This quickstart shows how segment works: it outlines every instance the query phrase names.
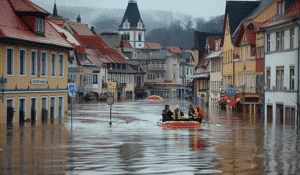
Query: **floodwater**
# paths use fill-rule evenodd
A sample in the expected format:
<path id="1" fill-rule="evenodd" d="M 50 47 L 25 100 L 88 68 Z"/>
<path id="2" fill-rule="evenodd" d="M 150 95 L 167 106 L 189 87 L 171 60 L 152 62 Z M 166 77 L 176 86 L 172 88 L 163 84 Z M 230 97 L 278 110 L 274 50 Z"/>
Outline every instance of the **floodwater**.
<path id="1" fill-rule="evenodd" d="M 112 112 L 112 126 L 109 125 L 109 106 L 105 103 L 89 103 L 73 105 L 73 120 L 71 129 L 70 110 L 67 122 L 55 125 L 35 126 L 27 126 L 8 130 L 1 128 L 0 133 L 0 174 L 138 174 L 244 174 L 300 174 L 299 130 L 294 126 L 272 125 L 264 122 L 264 117 L 246 114 L 241 114 L 219 109 L 218 107 L 208 109 L 203 107 L 205 116 L 202 127 L 196 130 L 188 129 L 168 129 L 157 126 L 157 122 L 161 117 L 161 112 L 166 104 L 170 104 L 172 110 L 178 102 L 185 114 L 187 114 L 189 101 L 167 100 L 160 102 L 145 102 L 141 100 L 137 101 L 120 102 L 113 105 Z"/>

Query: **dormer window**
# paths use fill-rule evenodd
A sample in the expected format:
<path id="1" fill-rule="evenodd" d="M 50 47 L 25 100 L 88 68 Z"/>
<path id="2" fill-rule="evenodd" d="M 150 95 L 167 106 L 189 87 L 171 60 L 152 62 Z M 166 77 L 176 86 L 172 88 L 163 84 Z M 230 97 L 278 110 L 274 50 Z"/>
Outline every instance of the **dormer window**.
<path id="1" fill-rule="evenodd" d="M 36 31 L 39 32 L 43 33 L 44 31 L 44 19 L 38 18 L 36 18 Z"/>
<path id="2" fill-rule="evenodd" d="M 130 21 L 129 23 L 128 19 L 126 19 L 123 25 L 124 30 L 125 29 L 129 29 L 130 27 Z"/>
<path id="3" fill-rule="evenodd" d="M 137 25 L 138 30 L 139 29 L 142 29 L 142 22 L 140 20 Z"/>
<path id="4" fill-rule="evenodd" d="M 278 4 L 278 15 L 284 15 L 285 13 L 285 1 L 279 1 Z"/>

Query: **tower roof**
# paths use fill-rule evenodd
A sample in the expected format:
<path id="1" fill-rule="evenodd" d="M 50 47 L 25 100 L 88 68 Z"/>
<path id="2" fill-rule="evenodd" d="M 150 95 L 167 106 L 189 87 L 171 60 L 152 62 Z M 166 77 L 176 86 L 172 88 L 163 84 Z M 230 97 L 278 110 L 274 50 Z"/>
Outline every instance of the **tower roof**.
<path id="1" fill-rule="evenodd" d="M 129 2 L 126 10 L 122 21 L 119 27 L 119 29 L 121 29 L 123 28 L 123 24 L 127 21 L 130 22 L 130 29 L 134 28 L 138 28 L 137 27 L 139 21 L 142 22 L 142 27 L 144 31 L 145 28 L 144 23 L 142 21 L 139 10 L 137 4 L 134 0 L 130 0 Z"/>
<path id="2" fill-rule="evenodd" d="M 54 4 L 53 12 L 52 16 L 55 17 L 57 17 L 58 16 L 56 4 L 56 0 Z"/>

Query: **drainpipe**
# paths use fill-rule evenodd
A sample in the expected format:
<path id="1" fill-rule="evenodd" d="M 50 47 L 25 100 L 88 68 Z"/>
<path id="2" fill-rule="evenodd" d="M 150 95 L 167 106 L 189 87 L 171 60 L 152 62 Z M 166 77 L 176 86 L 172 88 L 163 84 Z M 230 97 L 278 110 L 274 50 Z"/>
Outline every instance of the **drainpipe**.
<path id="1" fill-rule="evenodd" d="M 299 114 L 299 110 L 299 87 L 300 89 L 299 83 L 300 73 L 299 75 L 300 60 L 299 61 L 300 57 L 300 26 L 298 22 L 297 23 L 298 18 L 294 18 L 296 19 L 293 19 L 293 23 L 297 25 L 298 27 L 298 34 L 297 32 L 298 36 L 298 61 L 297 59 L 298 63 L 297 72 L 298 76 L 297 79 L 298 77 L 297 82 L 298 87 L 297 90 L 297 117 L 298 115 L 297 119 L 297 122 L 299 122 L 298 120 L 300 112 Z"/>

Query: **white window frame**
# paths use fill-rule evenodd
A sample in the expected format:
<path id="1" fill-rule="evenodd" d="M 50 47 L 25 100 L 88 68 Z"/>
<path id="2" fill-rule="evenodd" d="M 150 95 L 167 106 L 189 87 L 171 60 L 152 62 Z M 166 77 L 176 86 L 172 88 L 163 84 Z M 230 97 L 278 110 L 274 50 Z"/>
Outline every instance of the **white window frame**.
<path id="1" fill-rule="evenodd" d="M 19 104 L 20 106 L 20 100 L 23 99 L 25 100 L 24 103 L 24 107 L 25 105 L 24 112 L 25 118 L 26 120 L 26 97 L 19 97 L 18 100 L 18 110 L 17 115 L 18 113 L 18 120 L 20 118 L 19 113 L 20 109 Z"/>
<path id="2" fill-rule="evenodd" d="M 59 99 L 62 98 L 62 109 L 61 114 L 63 119 L 64 117 L 63 118 L 64 110 L 64 96 L 58 96 L 57 109 L 57 118 L 59 118 L 59 109 L 58 111 L 59 107 Z"/>
<path id="3" fill-rule="evenodd" d="M 24 48 L 20 48 L 19 50 L 19 76 L 26 76 L 26 49 Z M 21 71 L 21 66 L 20 61 L 21 57 L 20 59 L 21 54 L 20 53 L 22 51 L 24 51 L 24 55 L 23 68 L 24 74 L 21 74 L 20 69 Z"/>
<path id="4" fill-rule="evenodd" d="M 5 103 L 6 101 L 5 106 L 5 112 L 6 110 L 5 114 L 6 126 L 7 124 L 7 102 L 8 100 L 12 100 L 12 107 L 15 108 L 14 105 L 14 98 L 12 97 L 8 97 L 7 99 L 6 97 Z M 14 114 L 13 121 L 12 123 L 14 123 L 15 116 Z"/>
<path id="5" fill-rule="evenodd" d="M 35 99 L 35 106 L 36 112 L 35 121 L 37 121 L 37 112 L 38 114 L 37 107 L 37 96 L 32 96 L 34 97 L 30 97 L 30 119 L 31 117 L 31 111 L 32 105 L 31 100 L 34 99 Z"/>
<path id="6" fill-rule="evenodd" d="M 44 32 L 44 20 L 42 19 L 40 19 L 40 30 L 38 31 L 43 32 Z"/>
<path id="7" fill-rule="evenodd" d="M 14 76 L 14 47 L 9 46 L 7 47 L 6 48 L 6 76 Z M 7 51 L 8 49 L 12 49 L 12 56 L 11 60 L 12 64 L 11 70 L 12 74 L 8 74 L 7 70 L 8 72 L 7 65 L 7 54 L 8 52 Z"/>
<path id="8" fill-rule="evenodd" d="M 31 52 L 30 57 L 30 65 L 31 69 L 30 67 L 30 73 L 31 77 L 37 77 L 37 50 L 31 50 L 30 54 Z M 32 73 L 32 68 L 33 70 L 32 65 L 32 53 L 35 53 L 35 66 L 34 64 L 35 69 L 35 73 L 33 76 Z"/>
<path id="9" fill-rule="evenodd" d="M 40 31 L 40 18 L 36 18 L 36 31 Z"/>
<path id="10" fill-rule="evenodd" d="M 51 60 L 50 58 L 51 66 L 51 70 L 50 71 L 51 77 L 56 77 L 56 70 L 57 58 L 57 54 L 54 52 L 52 52 L 51 55 Z M 55 62 L 54 63 L 55 65 L 52 64 L 52 56 L 55 55 Z M 52 70 L 54 67 L 54 75 L 52 75 Z"/>
<path id="11" fill-rule="evenodd" d="M 40 69 L 41 71 L 40 74 L 41 72 L 41 77 L 47 77 L 47 51 L 41 51 L 41 60 L 40 67 L 41 65 Z M 42 54 L 45 53 L 46 57 L 45 62 L 45 66 L 46 70 L 45 71 L 45 75 L 42 75 L 43 70 L 42 63 L 43 63 L 42 60 Z"/>
<path id="12" fill-rule="evenodd" d="M 51 99 L 54 98 L 54 119 L 57 117 L 56 112 L 56 104 L 55 106 L 56 102 L 56 96 L 50 96 L 50 102 L 49 100 L 50 105 L 49 114 L 50 121 L 51 119 Z"/>
<path id="13" fill-rule="evenodd" d="M 59 77 L 64 77 L 64 63 L 65 65 L 64 61 L 65 63 L 64 58 L 64 54 L 62 53 L 60 53 L 58 59 L 58 63 L 59 73 Z M 60 70 L 61 72 L 60 67 L 60 59 L 62 55 L 62 67 L 61 65 L 62 71 L 62 75 L 60 75 Z"/>

